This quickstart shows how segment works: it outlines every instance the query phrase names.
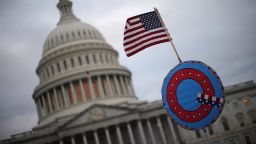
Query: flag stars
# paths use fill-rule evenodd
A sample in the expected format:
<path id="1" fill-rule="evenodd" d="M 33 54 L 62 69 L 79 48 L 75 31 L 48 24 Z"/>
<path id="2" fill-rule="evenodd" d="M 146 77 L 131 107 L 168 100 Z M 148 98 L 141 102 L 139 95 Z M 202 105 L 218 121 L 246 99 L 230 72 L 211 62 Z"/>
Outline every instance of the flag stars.
<path id="1" fill-rule="evenodd" d="M 163 27 L 160 20 L 157 15 L 155 11 L 152 12 L 151 12 L 144 14 L 140 15 L 140 19 L 143 24 L 143 25 L 147 31 L 150 30 L 161 27 Z"/>

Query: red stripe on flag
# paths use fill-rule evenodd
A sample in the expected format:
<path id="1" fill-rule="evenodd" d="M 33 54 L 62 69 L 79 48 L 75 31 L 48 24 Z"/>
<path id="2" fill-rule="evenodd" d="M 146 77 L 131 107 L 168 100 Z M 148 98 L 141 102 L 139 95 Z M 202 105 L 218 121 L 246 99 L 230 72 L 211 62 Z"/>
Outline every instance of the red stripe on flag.
<path id="1" fill-rule="evenodd" d="M 163 29 L 161 30 L 160 30 L 152 32 L 149 33 L 141 36 L 133 40 L 129 41 L 123 44 L 126 45 L 127 45 L 137 41 L 145 37 L 155 34 L 163 32 L 165 32 L 165 30 Z M 126 37 L 125 41 L 127 39 Z"/>
<path id="2" fill-rule="evenodd" d="M 127 54 L 125 54 L 129 57 L 141 51 L 141 50 L 145 50 L 144 49 L 149 47 L 160 43 L 168 42 L 171 40 L 167 39 L 162 40 L 158 41 L 157 41 L 144 46 L 137 50 Z"/>
<path id="3" fill-rule="evenodd" d="M 141 26 L 135 27 L 136 28 L 127 29 L 124 34 L 126 34 L 133 31 L 143 28 L 142 24 Z"/>
<path id="4" fill-rule="evenodd" d="M 126 22 L 128 22 L 134 19 L 139 18 L 140 15 L 138 15 L 128 18 Z"/>
<path id="5" fill-rule="evenodd" d="M 127 51 L 137 47 L 140 45 L 142 45 L 142 44 L 150 41 L 158 38 L 166 37 L 168 40 L 167 34 L 163 34 L 163 35 L 156 36 L 146 39 L 142 41 L 137 44 L 134 45 L 124 49 L 126 50 L 124 51 Z"/>
<path id="6" fill-rule="evenodd" d="M 124 40 L 131 38 L 135 36 L 143 33 L 147 31 L 145 30 L 141 30 L 143 31 L 140 31 L 136 33 L 132 34 L 128 36 L 126 36 L 125 35 Z"/>

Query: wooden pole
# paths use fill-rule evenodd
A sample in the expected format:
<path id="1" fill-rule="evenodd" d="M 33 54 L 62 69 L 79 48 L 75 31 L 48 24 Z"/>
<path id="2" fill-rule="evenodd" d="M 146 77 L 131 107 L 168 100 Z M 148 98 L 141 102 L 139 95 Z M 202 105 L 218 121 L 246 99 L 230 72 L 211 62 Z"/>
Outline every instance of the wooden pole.
<path id="1" fill-rule="evenodd" d="M 174 44 L 169 32 L 168 31 L 166 27 L 160 14 L 157 8 L 154 8 L 154 9 L 157 14 L 159 18 L 161 23 L 168 34 L 169 39 L 172 47 L 180 63 L 182 63 L 182 61 L 180 57 Z"/>

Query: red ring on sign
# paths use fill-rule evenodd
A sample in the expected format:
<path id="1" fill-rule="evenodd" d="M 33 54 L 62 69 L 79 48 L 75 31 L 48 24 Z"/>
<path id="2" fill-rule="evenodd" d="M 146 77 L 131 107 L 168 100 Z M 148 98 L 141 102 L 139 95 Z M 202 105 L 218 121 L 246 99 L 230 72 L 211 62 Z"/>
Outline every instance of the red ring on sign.
<path id="1" fill-rule="evenodd" d="M 212 96 L 216 95 L 215 94 L 214 89 L 210 81 L 206 75 L 200 71 L 195 69 L 189 68 L 185 68 L 187 69 L 182 69 L 176 72 L 170 80 L 167 89 L 167 98 L 170 109 L 181 119 L 184 121 L 189 122 L 195 122 L 199 121 L 203 119 L 208 115 L 212 108 L 212 106 L 206 104 L 202 104 L 197 110 L 191 111 L 185 110 L 179 103 L 177 99 L 176 92 L 178 86 L 182 81 L 187 79 L 191 79 L 195 81 L 200 85 L 202 89 L 204 94 Z"/>

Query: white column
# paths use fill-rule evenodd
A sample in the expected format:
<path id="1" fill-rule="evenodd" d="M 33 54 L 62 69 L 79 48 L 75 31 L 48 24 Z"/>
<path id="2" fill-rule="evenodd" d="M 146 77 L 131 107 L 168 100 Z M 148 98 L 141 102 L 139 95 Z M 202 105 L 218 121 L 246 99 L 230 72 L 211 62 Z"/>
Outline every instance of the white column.
<path id="1" fill-rule="evenodd" d="M 51 93 L 47 92 L 47 98 L 49 106 L 49 109 L 50 113 L 53 112 L 52 104 L 50 96 L 50 94 Z"/>
<path id="2" fill-rule="evenodd" d="M 90 92 L 92 99 L 95 99 L 95 96 L 93 87 L 92 78 L 90 77 L 88 77 L 89 86 Z"/>
<path id="3" fill-rule="evenodd" d="M 54 92 L 54 96 L 56 103 L 56 109 L 58 110 L 60 107 L 57 94 L 55 87 L 53 90 Z"/>
<path id="4" fill-rule="evenodd" d="M 128 94 L 132 96 L 133 95 L 132 92 L 131 86 L 129 85 L 128 78 L 126 77 L 124 77 L 124 79 L 126 86 L 128 89 Z"/>
<path id="5" fill-rule="evenodd" d="M 79 80 L 80 90 L 82 95 L 83 101 L 86 101 L 86 95 L 84 89 L 82 80 Z"/>
<path id="6" fill-rule="evenodd" d="M 135 93 L 132 83 L 132 79 L 127 80 L 129 81 L 129 84 L 131 88 L 132 94 L 133 95 L 135 95 Z"/>
<path id="7" fill-rule="evenodd" d="M 112 144 L 109 132 L 108 128 L 105 128 L 105 132 L 108 144 Z"/>
<path id="8" fill-rule="evenodd" d="M 87 139 L 85 134 L 82 134 L 83 142 L 84 144 L 88 144 Z"/>
<path id="9" fill-rule="evenodd" d="M 41 94 L 39 98 L 38 96 L 40 110 L 41 114 L 41 116 L 42 118 L 45 114 L 42 104 L 42 99 L 40 98 L 41 96 Z"/>
<path id="10" fill-rule="evenodd" d="M 99 53 L 97 53 L 96 55 L 95 53 L 96 60 L 96 64 L 101 64 L 100 57 L 99 58 Z"/>
<path id="11" fill-rule="evenodd" d="M 161 121 L 159 117 L 156 117 L 157 121 L 157 125 L 160 131 L 161 137 L 163 141 L 164 144 L 167 144 L 166 138 L 164 132 Z"/>
<path id="12" fill-rule="evenodd" d="M 67 107 L 69 104 L 69 103 L 65 89 L 63 85 L 62 84 L 61 88 L 64 100 L 65 105 L 64 103 L 64 105 Z"/>
<path id="13" fill-rule="evenodd" d="M 123 76 L 119 76 L 121 84 L 121 86 L 123 90 L 123 94 L 126 95 L 127 95 L 127 91 L 125 86 Z"/>
<path id="14" fill-rule="evenodd" d="M 156 141 L 155 136 L 153 132 L 152 126 L 149 118 L 146 122 L 147 122 L 147 124 L 149 131 L 153 144 L 157 144 Z"/>
<path id="15" fill-rule="evenodd" d="M 100 144 L 97 132 L 95 131 L 93 131 L 94 137 L 96 144 Z"/>
<path id="16" fill-rule="evenodd" d="M 171 133 L 173 140 L 174 143 L 178 143 L 179 142 L 174 129 L 173 126 L 173 125 L 169 116 L 167 116 L 168 123 L 170 127 Z"/>
<path id="17" fill-rule="evenodd" d="M 141 138 L 142 142 L 142 144 L 146 144 L 146 138 L 145 137 L 143 128 L 140 120 L 138 120 L 138 125 Z"/>
<path id="18" fill-rule="evenodd" d="M 129 136 L 131 143 L 131 144 L 135 144 L 135 142 L 133 134 L 130 123 L 127 123 L 127 127 L 129 135 Z"/>
<path id="19" fill-rule="evenodd" d="M 123 144 L 123 140 L 121 132 L 119 125 L 117 125 L 116 128 L 118 139 L 119 144 Z"/>
<path id="20" fill-rule="evenodd" d="M 114 81 L 117 91 L 117 95 L 120 96 L 121 94 L 120 86 L 118 82 L 117 77 L 115 74 L 113 77 Z"/>
<path id="21" fill-rule="evenodd" d="M 74 137 L 73 135 L 71 138 L 71 142 L 72 144 L 76 144 Z"/>
<path id="22" fill-rule="evenodd" d="M 100 97 L 104 98 L 105 96 L 103 90 L 103 88 L 101 78 L 99 75 L 97 78 L 99 91 Z"/>
<path id="23" fill-rule="evenodd" d="M 41 95 L 44 107 L 44 115 L 46 115 L 47 114 L 49 110 L 48 111 L 48 107 L 46 103 L 46 97 L 43 95 Z"/>
<path id="24" fill-rule="evenodd" d="M 106 75 L 106 78 L 109 90 L 110 94 L 110 96 L 113 96 L 113 90 L 111 85 L 110 80 L 108 75 Z"/>
<path id="25" fill-rule="evenodd" d="M 42 118 L 41 117 L 41 115 L 39 106 L 38 102 L 39 104 L 38 99 L 38 97 L 35 101 L 35 103 L 37 111 L 38 119 Z"/>
<path id="26" fill-rule="evenodd" d="M 77 102 L 77 97 L 74 87 L 73 82 L 70 82 L 71 91 L 73 100 L 73 104 L 76 104 Z"/>

